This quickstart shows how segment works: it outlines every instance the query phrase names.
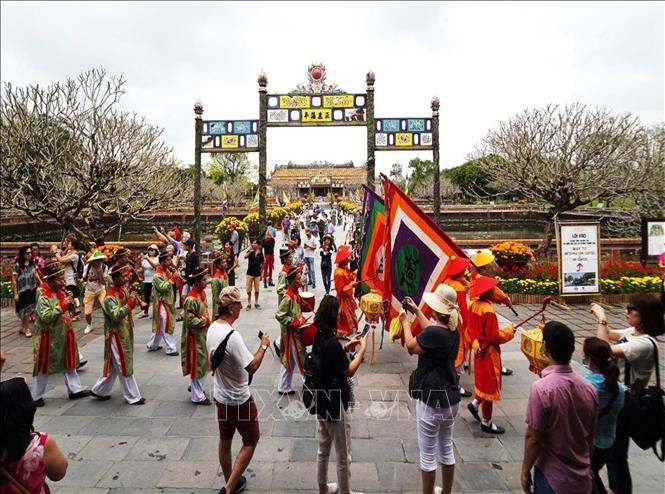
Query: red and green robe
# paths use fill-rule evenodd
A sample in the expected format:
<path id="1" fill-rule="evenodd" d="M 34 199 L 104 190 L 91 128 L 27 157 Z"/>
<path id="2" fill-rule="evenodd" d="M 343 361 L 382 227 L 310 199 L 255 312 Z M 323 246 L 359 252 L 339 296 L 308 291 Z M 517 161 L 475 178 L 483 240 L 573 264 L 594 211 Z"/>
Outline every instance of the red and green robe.
<path id="1" fill-rule="evenodd" d="M 206 296 L 204 292 L 200 292 L 196 287 L 192 287 L 187 296 L 184 303 L 183 326 L 181 337 L 181 360 L 183 376 L 189 376 L 193 379 L 203 378 L 210 370 L 206 347 L 207 331 L 211 321 L 208 311 Z"/>
<path id="2" fill-rule="evenodd" d="M 470 314 L 469 329 L 471 334 L 474 357 L 475 397 L 490 401 L 497 401 L 501 400 L 502 368 L 500 345 L 510 341 L 514 336 L 514 328 L 510 326 L 499 329 L 497 316 L 491 302 L 480 299 L 474 299 L 470 306 Z"/>
<path id="3" fill-rule="evenodd" d="M 347 336 L 358 326 L 358 318 L 356 314 L 358 307 L 354 294 L 355 288 L 353 284 L 356 280 L 356 276 L 347 268 L 338 266 L 335 271 L 334 276 L 334 280 L 336 295 L 339 301 L 340 309 L 339 307 L 340 315 L 338 325 L 338 333 Z"/>
<path id="4" fill-rule="evenodd" d="M 300 331 L 304 323 L 302 314 L 301 305 L 302 301 L 298 291 L 288 286 L 284 294 L 284 297 L 280 303 L 277 311 L 274 316 L 280 324 L 281 330 L 280 353 L 280 359 L 282 363 L 288 371 L 293 371 L 295 363 L 291 361 L 292 359 L 291 344 L 295 344 L 296 349 L 297 363 L 301 373 L 303 372 L 303 366 L 306 355 L 306 347 L 302 341 Z"/>
<path id="5" fill-rule="evenodd" d="M 34 362 L 33 375 L 42 374 L 52 374 L 61 373 L 76 369 L 79 363 L 78 351 L 76 339 L 72 324 L 72 320 L 65 302 L 66 295 L 64 290 L 54 291 L 46 283 L 39 286 L 36 307 L 36 318 L 34 327 L 33 350 Z"/>
<path id="6" fill-rule="evenodd" d="M 171 274 L 160 265 L 155 271 L 153 279 L 152 306 L 153 310 L 152 327 L 152 333 L 158 333 L 160 326 L 160 308 L 163 307 L 166 313 L 166 333 L 173 334 L 175 327 L 175 309 L 174 294 L 172 284 L 177 279 L 177 273 Z"/>
<path id="7" fill-rule="evenodd" d="M 278 308 L 284 297 L 284 294 L 287 288 L 288 284 L 286 276 L 291 268 L 291 264 L 283 264 L 282 268 L 278 275 L 278 279 L 276 287 L 276 291 L 278 298 Z"/>
<path id="8" fill-rule="evenodd" d="M 214 274 L 211 280 L 212 302 L 212 314 L 216 317 L 218 310 L 218 299 L 221 292 L 223 288 L 229 286 L 228 273 L 217 270 Z"/>
<path id="9" fill-rule="evenodd" d="M 115 340 L 120 360 L 119 374 L 127 378 L 133 375 L 134 324 L 132 315 L 132 311 L 135 307 L 134 299 L 129 300 L 129 291 L 125 288 L 119 288 L 112 285 L 107 292 L 106 297 L 102 303 L 102 309 L 104 316 L 104 335 L 105 339 L 103 376 L 108 378 L 113 364 L 112 343 Z"/>

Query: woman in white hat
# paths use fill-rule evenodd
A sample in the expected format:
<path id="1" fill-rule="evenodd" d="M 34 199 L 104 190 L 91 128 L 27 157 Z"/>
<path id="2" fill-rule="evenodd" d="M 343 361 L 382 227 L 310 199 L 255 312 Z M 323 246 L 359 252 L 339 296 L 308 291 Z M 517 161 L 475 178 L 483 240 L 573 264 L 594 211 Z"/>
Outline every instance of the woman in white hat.
<path id="1" fill-rule="evenodd" d="M 108 268 L 105 262 L 107 258 L 101 251 L 95 250 L 88 260 L 83 272 L 82 280 L 86 282 L 86 286 L 84 296 L 84 311 L 87 324 L 83 334 L 89 334 L 92 330 L 92 315 L 94 308 L 95 301 L 98 300 L 101 307 L 106 295 L 106 281 L 108 272 Z"/>
<path id="2" fill-rule="evenodd" d="M 455 460 L 453 449 L 453 436 L 454 420 L 457 414 L 460 400 L 460 392 L 455 365 L 460 336 L 457 330 L 459 315 L 456 291 L 447 285 L 441 283 L 435 291 L 423 294 L 423 300 L 432 310 L 432 320 L 428 319 L 413 301 L 408 296 L 405 300 L 405 307 L 416 316 L 417 322 L 422 330 L 415 338 L 404 309 L 399 316 L 402 323 L 406 348 L 412 354 L 418 354 L 418 365 L 414 374 L 415 380 L 415 391 L 412 395 L 416 400 L 416 414 L 422 485 L 422 493 L 434 493 L 438 458 L 441 463 L 442 473 L 442 486 L 435 491 L 450 494 L 454 478 Z"/>

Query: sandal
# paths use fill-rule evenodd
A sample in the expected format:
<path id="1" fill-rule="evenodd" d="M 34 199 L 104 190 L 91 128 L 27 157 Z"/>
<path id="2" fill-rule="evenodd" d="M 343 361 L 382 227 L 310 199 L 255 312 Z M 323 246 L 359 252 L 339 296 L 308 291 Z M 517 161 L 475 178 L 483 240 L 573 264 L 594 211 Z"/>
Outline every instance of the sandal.
<path id="1" fill-rule="evenodd" d="M 22 331 L 24 330 L 19 330 L 19 334 L 22 335 L 23 335 L 27 338 L 31 338 L 33 336 L 30 330 L 29 330 L 26 332 Z"/>

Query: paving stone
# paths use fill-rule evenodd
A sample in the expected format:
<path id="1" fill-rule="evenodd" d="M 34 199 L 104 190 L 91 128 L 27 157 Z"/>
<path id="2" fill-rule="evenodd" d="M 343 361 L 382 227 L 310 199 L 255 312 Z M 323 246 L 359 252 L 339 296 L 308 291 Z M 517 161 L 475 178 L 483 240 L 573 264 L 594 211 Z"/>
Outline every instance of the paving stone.
<path id="1" fill-rule="evenodd" d="M 162 461 L 166 460 L 173 461 L 181 459 L 188 448 L 190 440 L 183 438 L 142 438 L 135 443 L 126 456 L 126 460 Z M 193 440 L 200 438 L 194 438 Z"/>
<path id="2" fill-rule="evenodd" d="M 254 456 L 244 474 L 247 480 L 246 492 L 275 492 L 271 488 L 273 481 L 273 471 L 274 465 L 280 465 L 277 463 L 255 461 Z M 213 484 L 213 492 L 217 493 L 220 488 L 225 485 L 225 480 L 220 467 L 215 477 Z"/>
<path id="3" fill-rule="evenodd" d="M 488 461 L 499 462 L 512 460 L 510 456 L 498 439 L 494 438 L 489 439 L 481 438 L 459 438 L 454 441 L 456 446 L 464 462 L 477 461 Z"/>
<path id="4" fill-rule="evenodd" d="M 376 465 L 379 486 L 378 491 L 383 492 L 402 492 L 406 486 L 411 486 L 415 488 L 421 485 L 421 473 L 418 465 L 403 463 L 378 462 Z"/>
<path id="5" fill-rule="evenodd" d="M 66 434 L 62 435 L 58 434 L 48 434 L 54 439 L 62 453 L 71 460 L 77 459 L 79 451 L 93 438 L 89 435 L 72 435 Z"/>
<path id="6" fill-rule="evenodd" d="M 52 487 L 56 484 L 48 480 L 48 484 L 51 490 L 51 494 L 109 494 L 109 488 L 101 488 L 63 487 Z"/>
<path id="7" fill-rule="evenodd" d="M 219 465 L 218 461 L 181 461 L 174 462 L 159 462 L 165 466 L 165 470 L 156 483 L 157 487 L 192 488 L 212 488 L 213 483 L 219 469 Z"/>
<path id="8" fill-rule="evenodd" d="M 58 485 L 63 487 L 84 488 L 89 488 L 94 487 L 109 469 L 113 466 L 113 462 L 107 461 L 74 461 L 70 460 L 68 465 L 67 472 L 64 478 L 59 481 Z"/>
<path id="9" fill-rule="evenodd" d="M 83 434 L 121 435 L 135 435 L 140 436 L 145 435 L 151 437 L 164 436 L 174 422 L 174 419 L 164 419 L 156 420 L 147 418 L 103 417 L 97 417 L 80 431 Z"/>
<path id="10" fill-rule="evenodd" d="M 316 462 L 295 462 L 291 463 L 277 463 L 273 465 L 273 472 L 271 490 L 278 490 L 285 491 L 301 489 L 311 492 L 316 488 L 317 481 L 316 478 L 317 466 Z"/>
<path id="11" fill-rule="evenodd" d="M 185 443 L 187 446 L 181 456 L 181 459 L 186 460 L 210 460 L 212 457 L 217 458 L 219 441 L 218 437 L 193 437 L 190 439 L 184 437 L 180 438 L 171 438 Z M 236 453 L 240 443 L 240 437 L 234 443 Z"/>
<path id="12" fill-rule="evenodd" d="M 35 424 L 35 429 L 38 430 L 50 431 L 51 433 L 66 434 L 77 434 L 80 430 L 94 419 L 92 416 L 88 417 L 55 416 L 54 416 L 41 416 L 47 419 L 40 424 Z"/>
<path id="13" fill-rule="evenodd" d="M 314 439 L 295 439 L 292 444 L 288 460 L 292 462 L 309 462 L 316 461 L 318 449 L 318 440 Z M 336 458 L 336 452 L 334 444 L 333 444 L 330 455 L 331 459 Z"/>
<path id="14" fill-rule="evenodd" d="M 498 437 L 498 439 L 502 445 L 509 454 L 514 461 L 521 461 L 523 457 L 524 445 L 524 435 L 509 435 L 505 434 Z"/>
<path id="15" fill-rule="evenodd" d="M 273 437 L 286 437 L 309 438 L 316 438 L 316 426 L 314 420 L 308 420 L 306 421 L 280 421 L 273 424 L 271 435 Z"/>
<path id="16" fill-rule="evenodd" d="M 455 474 L 455 478 L 453 488 L 453 492 L 489 492 L 494 491 L 505 492 L 508 488 L 502 477 L 497 473 L 497 469 L 492 467 L 491 463 L 475 462 L 456 463 Z"/>
<path id="17" fill-rule="evenodd" d="M 97 484 L 98 487 L 106 487 L 113 488 L 113 493 L 115 493 L 117 488 L 137 489 L 154 487 L 158 479 L 162 477 L 166 469 L 165 462 L 159 462 L 137 461 L 129 460 L 115 463 L 111 466 L 103 477 Z"/>
<path id="18" fill-rule="evenodd" d="M 371 439 L 356 439 L 352 441 L 352 455 L 354 461 L 365 462 L 379 462 L 383 461 L 392 462 L 406 462 L 406 459 L 401 440 L 397 439 L 381 438 L 375 438 Z"/>
<path id="19" fill-rule="evenodd" d="M 216 423 L 199 419 L 195 419 L 188 417 L 182 417 L 184 418 L 170 419 L 161 419 L 169 424 L 166 434 L 168 436 L 177 436 L 194 437 L 198 436 L 203 437 L 218 437 L 219 431 Z"/>
<path id="20" fill-rule="evenodd" d="M 271 463 L 272 462 L 285 462 L 289 461 L 294 442 L 301 439 L 296 439 L 281 437 L 261 437 L 252 459 L 252 463 L 257 462 Z M 240 444 L 240 440 L 234 442 L 234 446 L 236 443 Z"/>
<path id="21" fill-rule="evenodd" d="M 92 438 L 81 450 L 78 454 L 77 460 L 99 460 L 120 461 L 124 459 L 137 441 L 139 440 L 139 436 L 98 436 Z"/>

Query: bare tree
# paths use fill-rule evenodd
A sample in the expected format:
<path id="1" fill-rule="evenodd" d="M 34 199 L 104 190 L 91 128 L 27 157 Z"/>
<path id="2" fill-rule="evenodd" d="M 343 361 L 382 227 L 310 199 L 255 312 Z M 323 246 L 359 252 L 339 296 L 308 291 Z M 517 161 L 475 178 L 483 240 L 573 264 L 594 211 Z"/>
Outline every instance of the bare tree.
<path id="1" fill-rule="evenodd" d="M 63 83 L 57 82 L 45 88 L 34 85 L 23 88 L 4 83 L 0 108 L 0 149 L 3 155 L 0 175 L 3 185 L 0 207 L 4 210 L 13 209 L 44 222 L 61 226 L 64 231 L 74 230 L 86 237 L 106 234 L 130 220 L 148 220 L 151 209 L 167 207 L 177 201 L 184 190 L 169 148 L 161 140 L 163 129 L 147 124 L 144 118 L 115 109 L 124 91 L 125 80 L 121 77 L 107 77 L 105 69 L 93 69 Z"/>
<path id="2" fill-rule="evenodd" d="M 477 152 L 477 157 L 483 157 L 482 166 L 491 177 L 491 187 L 499 191 L 513 194 L 547 206 L 548 217 L 539 251 L 541 255 L 547 252 L 553 238 L 553 221 L 558 214 L 598 200 L 609 200 L 621 197 L 636 197 L 644 188 L 644 184 L 654 176 L 654 165 L 638 159 L 642 153 L 643 137 L 638 119 L 629 114 L 615 115 L 604 109 L 589 109 L 583 104 L 575 103 L 565 107 L 551 105 L 541 109 L 528 109 L 507 121 L 501 122 L 496 129 L 489 132 Z"/>

